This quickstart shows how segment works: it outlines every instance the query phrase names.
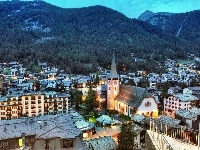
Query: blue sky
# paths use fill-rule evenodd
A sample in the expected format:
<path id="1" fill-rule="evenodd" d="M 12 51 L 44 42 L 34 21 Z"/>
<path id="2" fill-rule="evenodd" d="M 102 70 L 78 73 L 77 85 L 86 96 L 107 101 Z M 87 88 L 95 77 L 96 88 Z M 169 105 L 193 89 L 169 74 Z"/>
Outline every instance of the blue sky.
<path id="1" fill-rule="evenodd" d="M 97 5 L 103 5 L 105 6 L 121 12 L 130 18 L 136 18 L 142 13 L 146 10 L 150 10 L 154 12 L 172 12 L 177 13 L 191 11 L 200 9 L 200 0 L 43 0 L 54 5 L 56 5 L 65 8 L 77 8 L 90 6 Z"/>

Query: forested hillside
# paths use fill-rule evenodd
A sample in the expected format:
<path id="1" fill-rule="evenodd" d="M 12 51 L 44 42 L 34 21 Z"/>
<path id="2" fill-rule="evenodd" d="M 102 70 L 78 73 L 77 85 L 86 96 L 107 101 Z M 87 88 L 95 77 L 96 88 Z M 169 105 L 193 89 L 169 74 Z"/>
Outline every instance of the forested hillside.
<path id="1" fill-rule="evenodd" d="M 154 25 L 162 29 L 175 35 L 176 36 L 184 39 L 194 43 L 200 45 L 200 10 L 196 10 L 191 12 L 176 14 L 172 14 L 168 15 L 168 13 L 152 13 L 148 11 L 145 11 L 138 19 L 149 23 L 150 24 Z"/>
<path id="2" fill-rule="evenodd" d="M 196 45 L 177 37 L 172 34 L 165 33 L 164 31 L 147 23 L 134 19 L 130 19 L 118 12 L 102 6 L 96 6 L 84 8 L 69 9 L 65 9 L 54 6 L 44 2 L 0 2 L 0 58 L 2 62 L 13 61 L 19 61 L 27 65 L 31 63 L 35 64 L 39 61 L 45 61 L 55 65 L 58 65 L 69 72 L 76 73 L 87 73 L 95 70 L 97 66 L 102 66 L 106 68 L 109 68 L 113 51 L 115 52 L 117 62 L 119 70 L 127 70 L 139 69 L 145 69 L 151 71 L 155 70 L 156 61 L 162 61 L 167 58 L 171 58 L 174 59 L 187 57 L 187 52 L 199 55 L 200 48 Z M 133 60 L 130 53 L 134 53 L 134 57 L 141 58 L 143 61 L 137 64 Z"/>

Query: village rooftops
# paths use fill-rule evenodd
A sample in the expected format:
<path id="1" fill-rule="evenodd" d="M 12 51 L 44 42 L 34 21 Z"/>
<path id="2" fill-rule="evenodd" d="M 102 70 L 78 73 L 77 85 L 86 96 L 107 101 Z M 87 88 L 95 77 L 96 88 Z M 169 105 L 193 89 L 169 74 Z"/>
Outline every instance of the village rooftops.
<path id="1" fill-rule="evenodd" d="M 9 139 L 22 137 L 21 136 L 23 132 L 26 136 L 36 136 L 36 139 L 40 139 L 57 138 L 57 137 L 64 138 L 74 138 L 80 135 L 81 134 L 81 130 L 76 128 L 69 114 L 57 114 L 59 115 L 54 115 L 42 116 L 31 118 L 26 118 L 7 120 L 2 120 L 0 123 L 0 132 L 1 132 L 0 136 L 0 140 L 4 140 Z"/>
<path id="2" fill-rule="evenodd" d="M 198 117 L 196 116 L 200 115 L 200 108 L 193 107 L 195 108 L 192 108 L 188 110 L 181 109 L 176 111 L 175 113 L 180 116 L 184 118 L 192 119 L 193 118 Z"/>
<path id="3" fill-rule="evenodd" d="M 197 97 L 190 94 L 189 94 L 175 93 L 177 94 L 173 94 L 173 96 L 184 102 L 186 102 L 194 100 L 198 100 L 198 98 Z"/>

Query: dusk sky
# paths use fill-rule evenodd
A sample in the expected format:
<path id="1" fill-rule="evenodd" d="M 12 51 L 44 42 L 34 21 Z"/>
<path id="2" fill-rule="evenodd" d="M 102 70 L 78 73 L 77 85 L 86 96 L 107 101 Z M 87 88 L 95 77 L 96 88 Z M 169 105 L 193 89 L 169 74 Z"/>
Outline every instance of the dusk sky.
<path id="1" fill-rule="evenodd" d="M 154 12 L 172 12 L 177 13 L 191 11 L 200 9 L 200 0 L 43 0 L 54 5 L 56 5 L 65 8 L 77 8 L 90 6 L 97 5 L 102 5 L 113 9 L 121 12 L 130 18 L 136 18 L 142 13 L 146 10 L 150 10 Z"/>

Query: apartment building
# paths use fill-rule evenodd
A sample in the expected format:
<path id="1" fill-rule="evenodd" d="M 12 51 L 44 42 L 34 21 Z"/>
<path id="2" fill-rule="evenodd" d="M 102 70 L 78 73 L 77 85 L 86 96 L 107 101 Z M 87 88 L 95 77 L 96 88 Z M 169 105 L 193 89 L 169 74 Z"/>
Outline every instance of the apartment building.
<path id="1" fill-rule="evenodd" d="M 53 91 L 47 92 L 36 92 L 32 91 L 30 92 L 22 93 L 18 92 L 12 93 L 0 98 L 0 120 L 3 120 L 15 118 L 19 118 L 25 116 L 31 117 L 40 115 L 44 115 L 60 113 L 64 113 L 68 112 L 68 109 L 70 106 L 69 94 L 63 93 L 57 93 Z"/>
<path id="2" fill-rule="evenodd" d="M 198 104 L 199 99 L 195 96 L 191 94 L 173 93 L 175 94 L 173 94 L 169 96 L 164 99 L 164 112 L 165 114 L 174 118 L 175 116 L 175 112 L 180 109 L 188 110 L 194 107 Z"/>

